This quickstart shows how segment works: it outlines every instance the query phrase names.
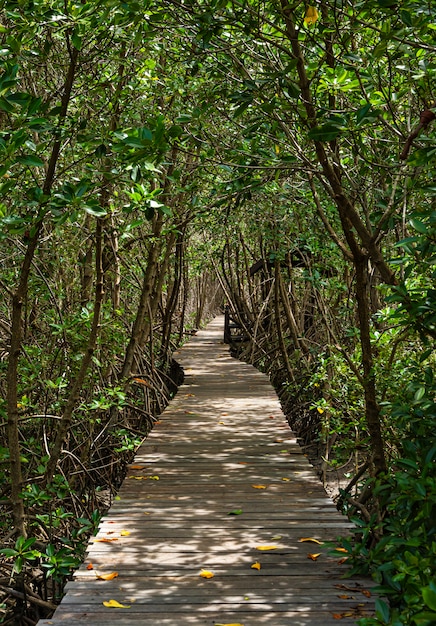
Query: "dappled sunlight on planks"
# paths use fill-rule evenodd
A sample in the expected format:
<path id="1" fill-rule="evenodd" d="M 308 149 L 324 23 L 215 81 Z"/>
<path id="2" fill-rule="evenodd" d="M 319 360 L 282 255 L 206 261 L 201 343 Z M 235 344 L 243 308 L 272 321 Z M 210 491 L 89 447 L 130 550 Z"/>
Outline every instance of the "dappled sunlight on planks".
<path id="1" fill-rule="evenodd" d="M 185 369 L 185 382 L 135 456 L 113 506 L 101 522 L 97 536 L 90 541 L 85 562 L 77 572 L 52 620 L 41 621 L 40 625 L 76 624 L 166 626 L 236 624 L 247 626 L 328 626 L 339 623 L 350 625 L 374 608 L 364 580 L 342 580 L 347 564 L 327 549 L 330 542 L 350 532 L 350 523 L 337 512 L 290 431 L 276 395 L 266 376 L 249 366 L 232 359 L 222 341 L 222 320 L 216 319 L 175 355 Z M 111 598 L 129 608 L 111 609 L 102 604 Z M 117 572 L 111 581 L 98 580 L 96 573 Z M 203 569 L 212 575 L 208 580 L 199 575 Z M 302 543 L 301 538 L 311 538 L 319 543 Z"/>

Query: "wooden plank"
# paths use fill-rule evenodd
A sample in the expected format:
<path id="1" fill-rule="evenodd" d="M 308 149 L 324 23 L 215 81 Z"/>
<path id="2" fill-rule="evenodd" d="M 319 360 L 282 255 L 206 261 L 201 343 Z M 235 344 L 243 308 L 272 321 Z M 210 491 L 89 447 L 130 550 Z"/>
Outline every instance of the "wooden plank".
<path id="1" fill-rule="evenodd" d="M 341 580 L 348 567 L 328 549 L 339 535 L 349 534 L 352 525 L 338 513 L 289 429 L 275 393 L 265 375 L 231 358 L 221 340 L 222 328 L 218 319 L 186 345 L 177 357 L 185 370 L 185 383 L 139 450 L 114 503 L 102 520 L 96 538 L 91 539 L 85 560 L 66 589 L 66 594 L 53 619 L 38 622 L 42 626 L 90 624 L 97 626 L 140 624 L 144 626 L 209 625 L 237 623 L 247 626 L 289 626 L 325 626 L 355 623 L 355 619 L 374 610 L 366 579 Z M 114 610 L 104 606 L 103 601 L 115 599 L 131 608 Z M 96 575 L 113 571 L 119 574 L 112 581 L 101 581 Z M 207 580 L 199 576 L 203 568 L 215 574 Z M 323 545 L 299 540 L 308 537 L 319 540 Z M 276 546 L 275 550 L 257 550 L 264 545 Z M 261 563 L 261 570 L 251 569 L 254 562 Z M 243 510 L 239 515 L 228 515 L 232 510 Z M 314 561 L 307 555 L 321 553 Z"/>

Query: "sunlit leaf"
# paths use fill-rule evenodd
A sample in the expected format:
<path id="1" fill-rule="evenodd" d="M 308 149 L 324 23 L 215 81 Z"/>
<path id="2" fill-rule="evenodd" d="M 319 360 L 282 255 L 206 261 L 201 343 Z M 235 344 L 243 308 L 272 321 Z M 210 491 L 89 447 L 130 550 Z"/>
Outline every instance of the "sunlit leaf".
<path id="1" fill-rule="evenodd" d="M 309 26 L 315 24 L 318 19 L 319 14 L 316 8 L 312 6 L 308 6 L 310 7 L 307 7 L 304 19 L 304 23 Z"/>
<path id="2" fill-rule="evenodd" d="M 314 553 L 309 553 L 306 557 L 312 560 L 315 561 L 321 556 L 321 553 L 317 553 L 313 554 Z"/>
<path id="3" fill-rule="evenodd" d="M 348 550 L 342 547 L 337 547 L 336 549 L 335 547 L 335 552 L 348 553 Z"/>
<path id="4" fill-rule="evenodd" d="M 268 487 L 265 485 L 260 484 L 256 485 L 254 484 L 250 486 L 254 487 L 252 488 L 259 489 L 265 489 Z"/>
<path id="5" fill-rule="evenodd" d="M 288 482 L 292 479 L 284 477 L 280 480 Z"/>
<path id="6" fill-rule="evenodd" d="M 214 573 L 208 570 L 202 569 L 200 573 L 200 577 L 208 579 L 212 578 L 216 575 Z"/>
<path id="7" fill-rule="evenodd" d="M 251 565 L 251 569 L 253 569 L 260 570 L 261 568 L 261 564 L 257 561 Z"/>
<path id="8" fill-rule="evenodd" d="M 106 607 L 111 608 L 127 608 L 125 609 L 131 608 L 130 605 L 124 605 L 113 599 L 112 599 L 108 601 L 103 601 L 103 605 Z"/>
<path id="9" fill-rule="evenodd" d="M 122 530 L 120 533 L 121 536 L 128 536 L 130 535 L 130 531 L 126 530 Z"/>
<path id="10" fill-rule="evenodd" d="M 109 581 L 119 576 L 118 572 L 109 572 L 111 573 L 103 574 L 96 574 L 96 578 L 100 580 L 104 580 Z"/>
<path id="11" fill-rule="evenodd" d="M 261 546 L 256 546 L 256 549 L 262 551 L 274 550 L 279 548 L 279 546 L 273 545 L 259 545 Z"/>
<path id="12" fill-rule="evenodd" d="M 307 538 L 301 538 L 297 541 L 302 542 L 310 542 L 315 543 L 319 545 L 323 545 L 323 542 L 316 539 L 317 538 L 312 538 L 311 537 Z"/>
<path id="13" fill-rule="evenodd" d="M 152 475 L 154 476 L 150 476 L 148 477 L 152 480 L 160 480 L 160 477 L 157 475 Z"/>
<path id="14" fill-rule="evenodd" d="M 116 541 L 119 539 L 117 538 L 94 538 L 94 543 L 97 542 L 109 543 L 110 542 Z"/>
<path id="15" fill-rule="evenodd" d="M 324 409 L 320 407 L 317 407 L 317 410 L 319 414 L 323 414 L 324 413 Z"/>

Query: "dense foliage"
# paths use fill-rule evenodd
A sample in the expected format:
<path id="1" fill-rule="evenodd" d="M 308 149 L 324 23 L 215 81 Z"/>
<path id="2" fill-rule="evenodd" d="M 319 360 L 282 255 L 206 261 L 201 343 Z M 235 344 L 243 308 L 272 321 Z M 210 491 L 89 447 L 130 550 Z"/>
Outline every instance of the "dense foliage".
<path id="1" fill-rule="evenodd" d="M 379 600 L 377 614 L 363 623 L 429 625 L 436 621 L 435 521 L 436 478 L 434 344 L 436 329 L 435 250 L 435 123 L 436 23 L 431 1 L 321 0 L 312 5 L 284 0 L 191 0 L 70 2 L 17 0 L 2 3 L 0 31 L 0 218 L 2 249 L 0 320 L 0 427 L 5 442 L 0 448 L 6 567 L 31 574 L 31 564 L 40 559 L 46 574 L 31 583 L 47 604 L 61 592 L 61 583 L 79 557 L 84 535 L 91 531 L 122 477 L 124 464 L 174 391 L 179 374 L 171 356 L 173 347 L 226 301 L 243 331 L 233 349 L 271 375 L 294 427 L 318 462 L 322 478 L 337 476 L 340 503 L 357 524 L 356 542 L 347 545 L 356 569 L 372 571 L 389 603 Z M 7 538 L 9 513 L 13 519 L 14 530 Z"/>

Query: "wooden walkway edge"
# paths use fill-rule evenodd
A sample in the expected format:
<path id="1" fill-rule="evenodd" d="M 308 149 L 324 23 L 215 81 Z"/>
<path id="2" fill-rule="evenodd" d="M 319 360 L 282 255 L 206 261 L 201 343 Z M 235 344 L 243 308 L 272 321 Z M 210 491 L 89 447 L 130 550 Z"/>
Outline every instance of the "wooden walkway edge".
<path id="1" fill-rule="evenodd" d="M 115 502 L 101 522 L 97 536 L 90 540 L 87 557 L 66 588 L 66 594 L 51 620 L 39 620 L 39 625 L 147 626 L 222 625 L 264 626 L 330 626 L 334 624 L 354 624 L 360 616 L 372 614 L 373 602 L 368 596 L 368 580 L 343 579 L 347 566 L 317 543 L 300 541 L 310 537 L 322 542 L 333 541 L 351 527 L 331 502 L 291 432 L 267 377 L 251 366 L 231 358 L 223 340 L 223 317 L 213 320 L 174 356 L 185 370 L 185 381 L 138 452 Z M 97 575 L 118 573 L 112 580 L 98 580 Z M 127 608 L 105 606 L 112 599 Z M 213 578 L 201 577 L 202 570 L 213 573 Z M 314 561 L 307 555 L 321 553 Z"/>

